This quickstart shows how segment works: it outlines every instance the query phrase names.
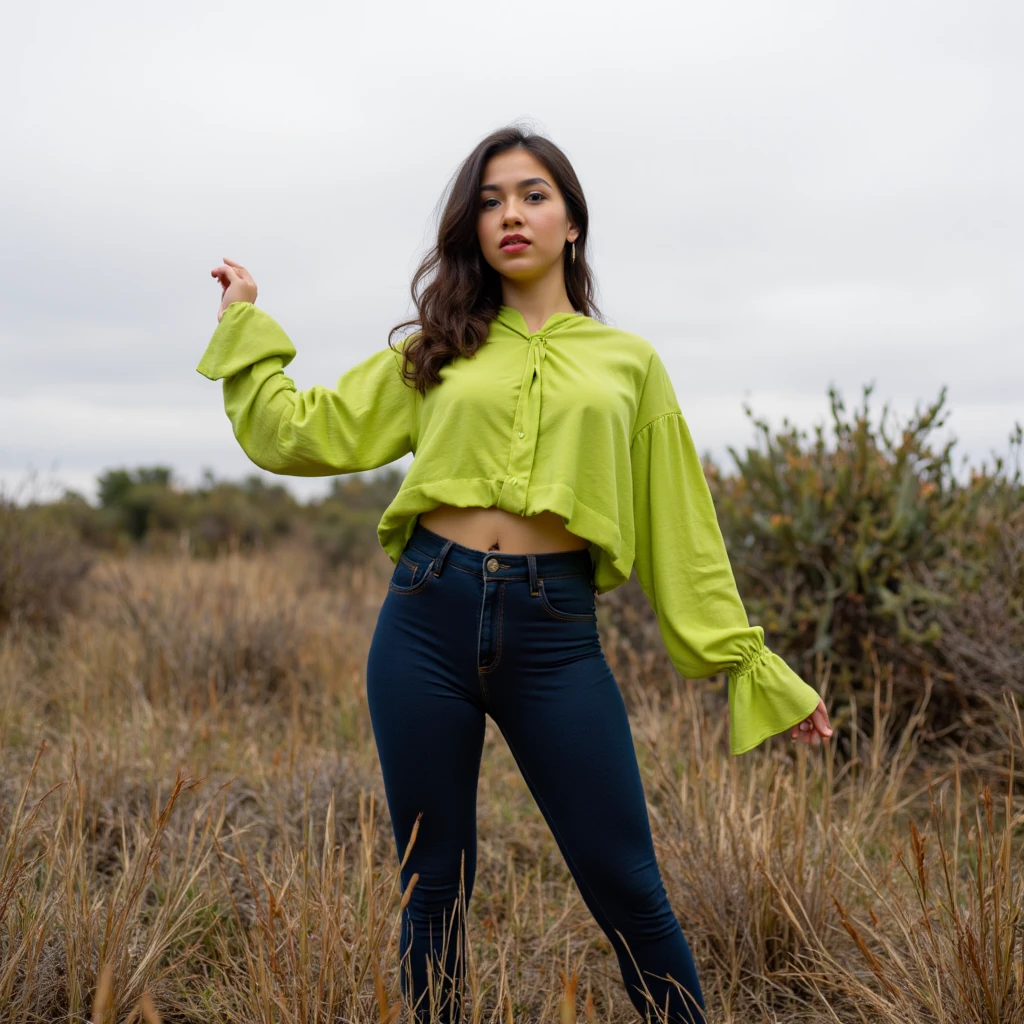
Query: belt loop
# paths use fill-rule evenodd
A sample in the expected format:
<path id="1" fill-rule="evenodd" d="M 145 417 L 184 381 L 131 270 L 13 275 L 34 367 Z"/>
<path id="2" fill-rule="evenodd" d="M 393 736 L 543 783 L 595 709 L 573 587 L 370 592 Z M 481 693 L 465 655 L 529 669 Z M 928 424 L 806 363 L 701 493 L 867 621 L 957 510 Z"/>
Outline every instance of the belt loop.
<path id="1" fill-rule="evenodd" d="M 447 539 L 440 552 L 434 561 L 433 573 L 436 578 L 440 576 L 444 561 L 454 542 L 450 539 Z"/>
<path id="2" fill-rule="evenodd" d="M 530 577 L 530 590 L 531 596 L 537 596 L 538 592 L 538 578 L 535 555 L 528 553 L 527 555 Z"/>

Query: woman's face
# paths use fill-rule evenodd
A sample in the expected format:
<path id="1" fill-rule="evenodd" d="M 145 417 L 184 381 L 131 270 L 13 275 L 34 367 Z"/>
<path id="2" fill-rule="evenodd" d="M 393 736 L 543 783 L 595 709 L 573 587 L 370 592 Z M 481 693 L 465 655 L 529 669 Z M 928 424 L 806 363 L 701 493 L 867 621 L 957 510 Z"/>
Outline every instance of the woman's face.
<path id="1" fill-rule="evenodd" d="M 553 272 L 562 273 L 565 244 L 576 240 L 580 232 L 569 222 L 563 197 L 548 169 L 529 152 L 519 147 L 493 156 L 486 163 L 481 176 L 477 228 L 479 243 L 485 259 L 498 273 L 519 283 L 531 282 Z M 509 234 L 520 234 L 529 241 L 525 248 L 501 248 L 502 238 Z"/>

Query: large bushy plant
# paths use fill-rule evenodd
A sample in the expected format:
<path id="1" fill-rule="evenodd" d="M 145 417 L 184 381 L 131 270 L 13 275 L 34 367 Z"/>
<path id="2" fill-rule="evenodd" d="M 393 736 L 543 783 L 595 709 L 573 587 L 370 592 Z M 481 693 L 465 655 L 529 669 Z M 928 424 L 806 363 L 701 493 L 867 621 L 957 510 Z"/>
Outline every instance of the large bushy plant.
<path id="1" fill-rule="evenodd" d="M 999 516 L 995 497 L 1020 492 L 1019 470 L 1009 478 L 1003 461 L 958 480 L 951 453 L 957 441 L 935 442 L 934 432 L 945 423 L 945 387 L 934 403 L 916 411 L 905 426 L 894 424 L 887 404 L 875 423 L 870 412 L 871 385 L 863 388 L 863 404 L 848 414 L 838 391 L 830 388 L 831 438 L 821 424 L 809 435 L 786 419 L 778 432 L 744 406 L 758 433 L 758 444 L 742 453 L 729 449 L 739 473 L 726 478 L 712 465 L 705 466 L 739 586 L 752 621 L 762 624 L 772 641 L 809 673 L 825 662 L 830 666 L 833 690 L 855 688 L 857 680 L 871 677 L 871 663 L 880 656 L 903 667 L 943 668 L 935 657 L 943 626 L 962 592 L 976 590 L 989 570 L 990 530 L 984 525 Z"/>

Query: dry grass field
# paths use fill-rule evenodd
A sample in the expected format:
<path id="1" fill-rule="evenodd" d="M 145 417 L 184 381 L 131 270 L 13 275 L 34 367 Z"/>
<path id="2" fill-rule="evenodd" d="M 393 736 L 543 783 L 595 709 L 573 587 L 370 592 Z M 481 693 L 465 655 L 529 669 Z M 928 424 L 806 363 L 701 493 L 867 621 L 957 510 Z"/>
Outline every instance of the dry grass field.
<path id="1" fill-rule="evenodd" d="M 15 625 L 0 634 L 0 1017 L 1 1021 L 338 1022 L 388 1024 L 408 1018 L 399 996 L 398 925 L 402 891 L 364 693 L 365 657 L 391 568 L 385 555 L 327 578 L 304 549 L 282 547 L 271 553 L 206 561 L 178 556 L 110 558 L 92 568 L 83 604 L 53 632 Z M 658 854 L 669 895 L 698 964 L 711 1022 L 1024 1023 L 1024 819 L 1015 781 L 1024 751 L 1024 727 L 1015 699 L 1005 698 L 1005 743 L 982 756 L 922 748 L 914 722 L 896 734 L 889 715 L 890 671 L 881 663 L 862 691 L 875 712 L 872 735 L 856 735 L 850 706 L 832 706 L 826 679 L 815 681 L 852 756 L 776 737 L 739 759 L 727 756 L 727 698 L 721 680 L 664 684 L 664 662 L 616 641 L 605 646 L 630 710 Z M 489 721 L 480 786 L 478 875 L 469 911 L 469 1021 L 634 1021 L 610 946 L 589 915 L 501 736 Z"/>

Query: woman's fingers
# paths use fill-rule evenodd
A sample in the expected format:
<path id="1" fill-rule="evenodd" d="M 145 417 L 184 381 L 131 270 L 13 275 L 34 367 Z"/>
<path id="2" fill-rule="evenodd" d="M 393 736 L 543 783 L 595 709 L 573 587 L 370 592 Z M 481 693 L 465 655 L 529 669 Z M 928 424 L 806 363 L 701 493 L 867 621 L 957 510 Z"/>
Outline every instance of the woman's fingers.
<path id="1" fill-rule="evenodd" d="M 233 274 L 245 280 L 249 276 L 245 268 L 228 258 L 224 258 L 224 264 L 212 270 L 210 273 L 216 276 L 223 275 L 229 276 Z"/>
<path id="2" fill-rule="evenodd" d="M 830 727 L 827 713 L 823 700 L 811 715 L 813 723 L 819 734 L 825 739 L 832 735 L 833 730 Z"/>
<path id="3" fill-rule="evenodd" d="M 820 742 L 828 740 L 834 732 L 829 725 L 827 712 L 823 701 L 819 699 L 819 705 L 808 718 L 794 726 L 791 732 L 791 738 L 795 739 L 799 736 L 805 742 L 817 746 Z"/>
<path id="4" fill-rule="evenodd" d="M 250 283 L 254 283 L 249 273 L 246 268 L 236 262 L 225 257 L 224 262 L 237 272 L 242 279 Z"/>
<path id="5" fill-rule="evenodd" d="M 254 281 L 248 271 L 235 261 L 225 257 L 224 264 L 211 270 L 211 275 L 221 283 L 222 291 L 218 319 L 220 321 L 226 308 L 233 302 L 245 302 L 254 303 L 258 292 Z"/>

